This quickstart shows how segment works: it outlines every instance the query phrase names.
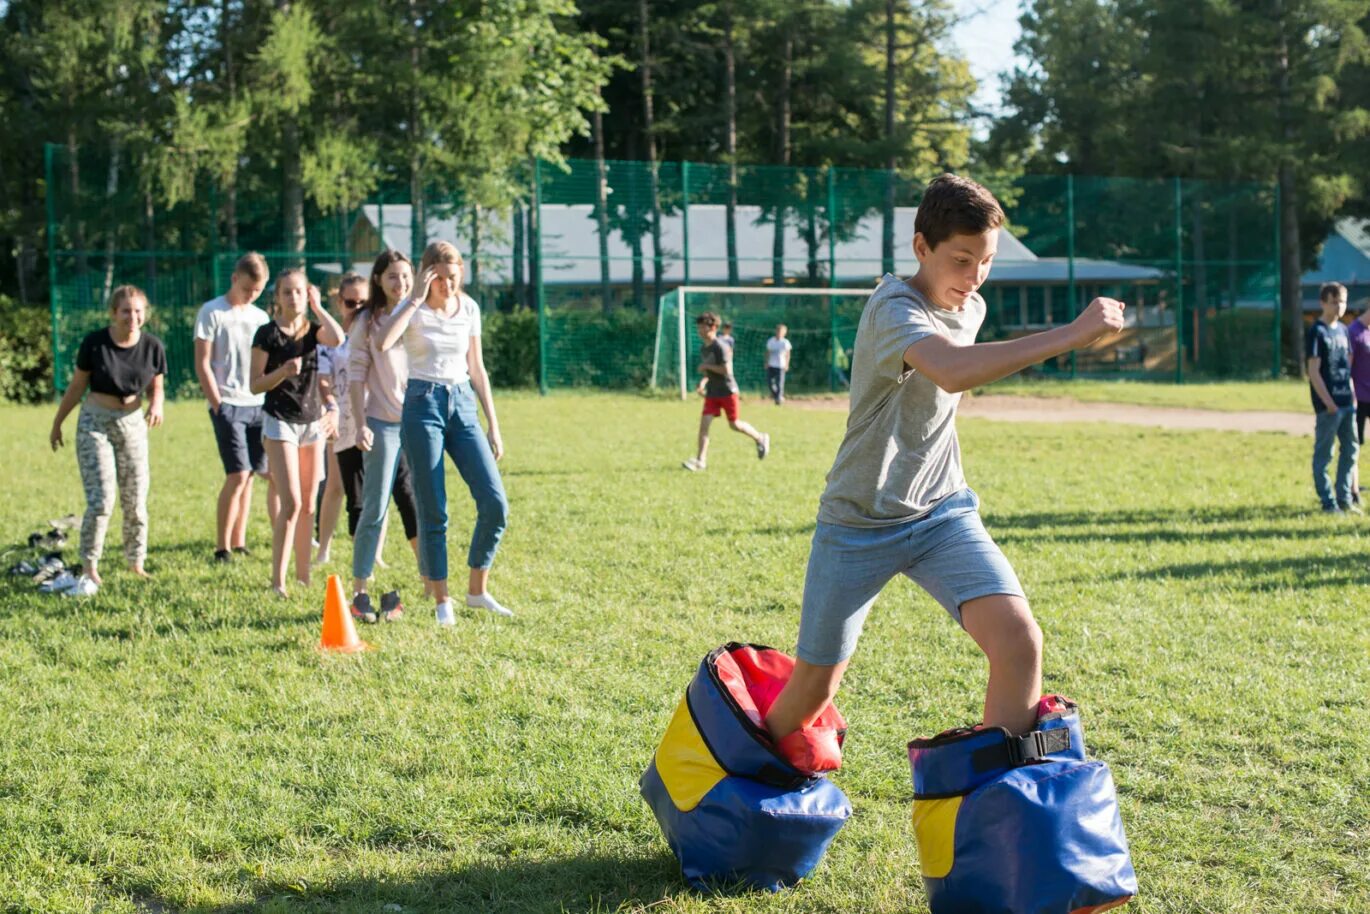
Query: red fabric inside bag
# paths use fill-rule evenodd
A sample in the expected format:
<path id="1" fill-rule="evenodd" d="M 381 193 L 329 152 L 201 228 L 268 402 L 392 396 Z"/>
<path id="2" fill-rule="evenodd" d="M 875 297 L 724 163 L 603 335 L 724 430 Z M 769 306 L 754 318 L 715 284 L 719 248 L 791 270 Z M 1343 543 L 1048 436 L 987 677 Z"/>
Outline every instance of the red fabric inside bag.
<path id="1" fill-rule="evenodd" d="M 745 646 L 719 655 L 715 663 L 716 673 L 733 700 L 756 726 L 765 731 L 764 718 L 793 672 L 794 659 L 779 651 Z M 841 748 L 846 732 L 846 722 L 833 704 L 829 703 L 812 722 L 781 739 L 774 747 L 793 766 L 807 776 L 838 769 L 841 763 Z"/>

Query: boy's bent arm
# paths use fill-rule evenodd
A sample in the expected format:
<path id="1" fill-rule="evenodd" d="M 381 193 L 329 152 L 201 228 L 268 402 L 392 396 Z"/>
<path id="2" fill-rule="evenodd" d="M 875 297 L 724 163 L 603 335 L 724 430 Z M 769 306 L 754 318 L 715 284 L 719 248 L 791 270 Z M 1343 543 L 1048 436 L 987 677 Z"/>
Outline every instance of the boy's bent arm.
<path id="1" fill-rule="evenodd" d="M 1122 329 L 1124 304 L 1112 299 L 1098 298 L 1070 324 L 1017 339 L 961 346 L 940 335 L 924 337 L 908 347 L 904 354 L 904 364 L 922 373 L 948 393 L 957 393 L 998 380 L 1042 361 L 1084 346 L 1103 336 Z"/>

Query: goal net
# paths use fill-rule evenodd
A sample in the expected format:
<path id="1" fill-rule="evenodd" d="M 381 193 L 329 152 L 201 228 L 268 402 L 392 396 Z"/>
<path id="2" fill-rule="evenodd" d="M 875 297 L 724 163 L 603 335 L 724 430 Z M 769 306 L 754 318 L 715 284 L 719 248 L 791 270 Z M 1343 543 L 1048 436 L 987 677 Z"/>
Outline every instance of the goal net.
<path id="1" fill-rule="evenodd" d="M 681 286 L 660 298 L 651 379 L 652 388 L 677 389 L 683 399 L 697 383 L 700 343 L 693 323 L 700 314 L 712 311 L 723 323 L 731 322 L 734 341 L 733 372 L 741 390 L 763 391 L 767 386 L 767 343 L 779 324 L 785 324 L 792 348 L 786 382 L 787 393 L 845 390 L 850 366 L 850 353 L 861 312 L 872 291 L 868 289 L 838 289 L 702 286 Z"/>

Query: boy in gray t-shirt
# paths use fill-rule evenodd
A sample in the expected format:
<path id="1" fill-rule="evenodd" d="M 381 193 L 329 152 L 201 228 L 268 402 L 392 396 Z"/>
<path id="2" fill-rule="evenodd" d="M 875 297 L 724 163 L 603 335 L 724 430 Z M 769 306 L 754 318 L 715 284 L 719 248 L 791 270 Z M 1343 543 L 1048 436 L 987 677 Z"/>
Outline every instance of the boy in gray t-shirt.
<path id="1" fill-rule="evenodd" d="M 718 317 L 711 312 L 705 312 L 696 319 L 696 328 L 702 342 L 699 367 L 703 376 L 697 389 L 705 399 L 699 427 L 697 455 L 682 462 L 684 468 L 694 472 L 705 471 L 709 441 L 709 429 L 713 419 L 725 414 L 732 429 L 751 438 L 756 446 L 758 459 L 764 459 L 770 451 L 770 436 L 760 432 L 739 417 L 739 390 L 732 371 L 733 349 L 718 333 Z"/>
<path id="2" fill-rule="evenodd" d="M 804 726 L 826 706 L 837 690 L 867 614 L 885 583 L 902 572 L 928 590 L 986 653 L 991 667 L 983 723 L 1021 734 L 1033 729 L 1041 688 L 1041 635 L 1013 569 L 981 524 L 977 497 L 964 480 L 954 419 L 960 393 L 1087 344 L 1123 327 L 1123 303 L 1098 298 L 1071 324 L 1015 340 L 975 344 L 987 307 L 977 291 L 987 278 L 1005 216 L 990 191 L 967 179 L 944 174 L 930 184 L 916 213 L 914 247 L 921 269 L 908 281 L 886 274 L 863 310 L 853 350 L 849 419 L 822 497 L 806 577 L 795 672 L 766 715 L 766 724 L 784 755 L 801 768 L 820 768 L 821 747 L 810 746 Z"/>

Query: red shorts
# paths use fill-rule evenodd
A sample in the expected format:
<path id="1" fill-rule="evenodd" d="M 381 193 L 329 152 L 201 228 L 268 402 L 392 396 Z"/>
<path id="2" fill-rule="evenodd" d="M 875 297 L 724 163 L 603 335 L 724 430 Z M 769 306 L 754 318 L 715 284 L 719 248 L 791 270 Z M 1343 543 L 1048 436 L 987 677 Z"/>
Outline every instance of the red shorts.
<path id="1" fill-rule="evenodd" d="M 736 392 L 724 397 L 706 397 L 703 408 L 703 416 L 714 416 L 725 415 L 731 423 L 738 419 L 739 397 Z"/>

